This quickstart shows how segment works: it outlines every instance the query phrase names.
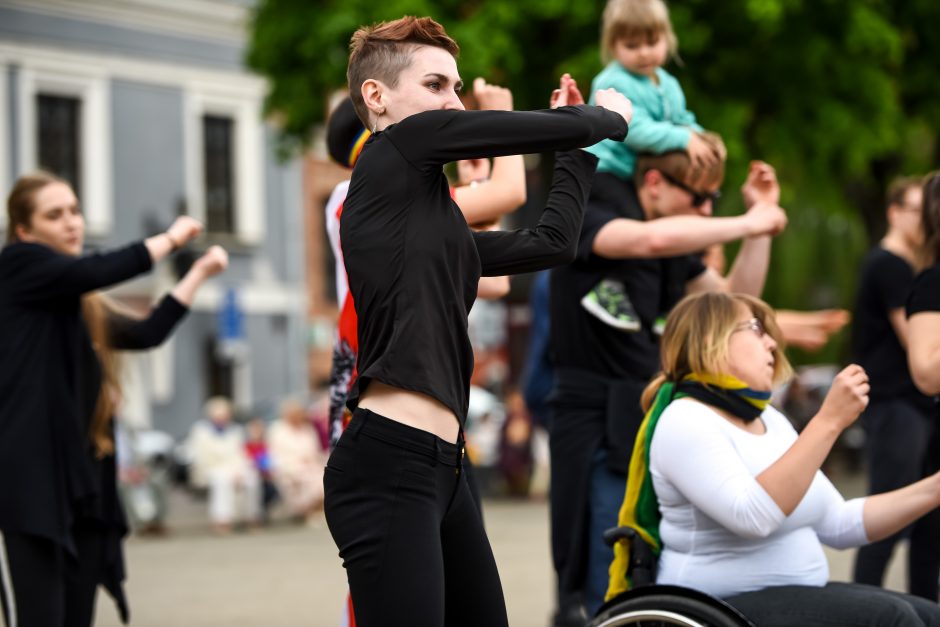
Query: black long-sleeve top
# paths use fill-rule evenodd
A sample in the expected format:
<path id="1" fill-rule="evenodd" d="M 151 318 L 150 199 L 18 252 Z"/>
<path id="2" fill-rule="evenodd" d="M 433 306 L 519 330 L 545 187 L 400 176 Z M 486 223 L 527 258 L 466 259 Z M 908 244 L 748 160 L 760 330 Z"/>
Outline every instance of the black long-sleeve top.
<path id="1" fill-rule="evenodd" d="M 0 529 L 46 537 L 74 554 L 73 527 L 77 524 L 90 524 L 108 536 L 106 570 L 100 578 L 125 611 L 119 584 L 124 575 L 119 541 L 127 527 L 116 494 L 116 474 L 113 455 L 97 460 L 91 446 L 89 428 L 101 387 L 101 369 L 80 310 L 82 294 L 112 285 L 149 270 L 152 264 L 147 248 L 141 242 L 107 253 L 78 257 L 62 255 L 45 246 L 31 243 L 14 243 L 0 251 Z M 142 349 L 160 344 L 187 309 L 168 295 L 146 320 L 134 320 L 113 313 L 108 320 L 110 343 L 116 349 Z"/>
<path id="2" fill-rule="evenodd" d="M 596 162 L 591 154 L 571 149 L 589 146 L 604 139 L 624 139 L 628 127 L 621 116 L 599 107 L 575 106 L 543 111 L 526 112 L 434 110 L 413 115 L 372 136 L 367 142 L 353 172 L 341 222 L 343 256 L 358 317 L 358 379 L 347 404 L 354 409 L 361 393 L 373 379 L 396 387 L 423 393 L 443 403 L 463 422 L 466 416 L 473 356 L 467 332 L 467 314 L 475 298 L 479 278 L 535 271 L 571 261 Z M 506 232 L 472 232 L 450 194 L 442 165 L 453 160 L 550 151 L 559 149 L 552 186 L 543 215 L 535 228 Z"/>

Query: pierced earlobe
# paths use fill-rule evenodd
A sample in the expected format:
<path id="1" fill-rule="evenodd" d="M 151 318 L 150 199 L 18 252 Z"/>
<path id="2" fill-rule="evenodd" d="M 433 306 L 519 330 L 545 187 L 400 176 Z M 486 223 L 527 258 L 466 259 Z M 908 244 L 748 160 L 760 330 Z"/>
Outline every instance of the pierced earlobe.
<path id="1" fill-rule="evenodd" d="M 384 107 L 381 111 L 377 112 L 376 117 L 373 124 L 372 131 L 372 135 L 376 134 L 377 130 L 378 119 L 385 113 L 386 109 Z"/>

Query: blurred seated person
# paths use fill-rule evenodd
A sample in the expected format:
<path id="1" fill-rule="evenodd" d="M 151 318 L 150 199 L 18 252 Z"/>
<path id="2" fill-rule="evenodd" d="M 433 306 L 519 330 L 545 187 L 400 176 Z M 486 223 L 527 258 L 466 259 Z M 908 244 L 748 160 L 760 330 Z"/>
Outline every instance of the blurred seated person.
<path id="1" fill-rule="evenodd" d="M 164 536 L 167 531 L 165 522 L 167 510 L 166 495 L 169 485 L 168 457 L 173 445 L 172 437 L 153 431 L 145 433 L 120 419 L 115 419 L 115 450 L 119 483 L 119 493 L 132 529 L 140 535 Z M 143 440 L 147 435 L 151 441 L 150 451 Z M 154 444 L 162 444 L 162 452 L 154 450 Z"/>
<path id="2" fill-rule="evenodd" d="M 205 419 L 196 422 L 193 426 L 187 441 L 192 461 L 190 473 L 190 484 L 197 489 L 208 489 L 210 522 L 218 533 L 227 533 L 234 522 L 246 522 L 256 526 L 260 521 L 261 496 L 259 475 L 245 449 L 245 438 L 241 426 L 232 423 L 233 409 L 231 402 L 225 397 L 213 397 L 207 401 L 204 410 Z"/>
<path id="3" fill-rule="evenodd" d="M 323 477 L 327 454 L 321 444 L 319 437 L 307 417 L 303 406 L 296 399 L 286 399 L 281 406 L 279 419 L 272 423 L 268 432 L 268 448 L 272 464 L 273 476 L 279 493 L 292 516 L 312 523 L 315 514 L 322 509 L 324 496 Z"/>
<path id="4" fill-rule="evenodd" d="M 840 433 L 854 422 L 870 400 L 868 376 L 859 365 L 850 365 L 838 374 L 818 413 L 798 436 L 787 418 L 769 404 L 771 390 L 791 373 L 783 352 L 782 335 L 770 308 L 756 298 L 739 294 L 705 293 L 684 298 L 669 315 L 662 339 L 661 372 L 644 391 L 642 403 L 647 412 L 636 439 L 619 524 L 634 527 L 660 557 L 656 582 L 693 588 L 724 599 L 760 627 L 849 625 L 858 626 L 940 625 L 940 606 L 925 599 L 862 584 L 829 582 L 828 563 L 821 544 L 841 549 L 863 545 L 889 536 L 940 505 L 940 473 L 894 491 L 846 501 L 819 469 Z M 611 598 L 628 587 L 624 574 L 630 548 L 618 542 L 607 598 Z"/>
<path id="5" fill-rule="evenodd" d="M 533 427 L 531 417 L 526 407 L 522 392 L 514 388 L 506 397 L 506 420 L 503 426 L 501 439 L 499 465 L 508 496 L 517 497 L 527 497 L 533 470 L 533 454 L 532 447 Z"/>
<path id="6" fill-rule="evenodd" d="M 272 463 L 266 440 L 266 426 L 264 420 L 260 418 L 254 418 L 246 425 L 246 451 L 258 473 L 261 483 L 261 494 L 262 520 L 266 525 L 269 521 L 269 513 L 272 505 L 277 499 L 279 494 L 273 480 Z"/>

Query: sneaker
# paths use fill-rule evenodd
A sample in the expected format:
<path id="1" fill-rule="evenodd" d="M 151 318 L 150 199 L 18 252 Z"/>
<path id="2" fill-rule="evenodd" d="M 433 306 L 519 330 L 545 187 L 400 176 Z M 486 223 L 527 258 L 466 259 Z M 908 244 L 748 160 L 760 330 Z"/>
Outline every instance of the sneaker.
<path id="1" fill-rule="evenodd" d="M 655 319 L 653 327 L 653 333 L 658 336 L 662 336 L 665 327 L 666 321 L 666 315 L 660 315 Z"/>
<path id="2" fill-rule="evenodd" d="M 586 310 L 609 326 L 626 331 L 638 331 L 641 327 L 640 320 L 626 292 L 624 285 L 619 281 L 603 279 L 580 300 L 581 304 Z"/>

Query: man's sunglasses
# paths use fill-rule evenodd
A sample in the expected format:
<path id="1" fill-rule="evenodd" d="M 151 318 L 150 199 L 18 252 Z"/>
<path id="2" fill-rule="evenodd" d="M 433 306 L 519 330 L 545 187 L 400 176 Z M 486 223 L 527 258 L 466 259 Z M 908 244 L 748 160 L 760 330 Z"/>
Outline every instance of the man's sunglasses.
<path id="1" fill-rule="evenodd" d="M 721 196 L 720 191 L 698 191 L 692 188 L 683 182 L 668 174 L 660 170 L 660 173 L 665 180 L 671 184 L 689 193 L 692 197 L 692 206 L 696 208 L 700 207 L 707 201 L 711 200 L 713 205 L 716 206 Z"/>

